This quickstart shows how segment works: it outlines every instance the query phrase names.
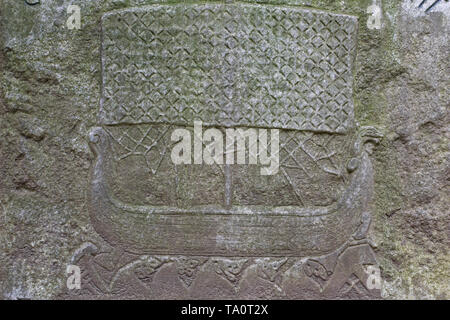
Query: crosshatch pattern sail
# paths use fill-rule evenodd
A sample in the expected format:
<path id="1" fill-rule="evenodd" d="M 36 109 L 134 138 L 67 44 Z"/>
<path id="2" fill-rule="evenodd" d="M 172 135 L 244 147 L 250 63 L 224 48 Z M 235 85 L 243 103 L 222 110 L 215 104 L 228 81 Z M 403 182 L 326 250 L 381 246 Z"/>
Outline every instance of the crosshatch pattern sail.
<path id="1" fill-rule="evenodd" d="M 355 17 L 334 14 L 291 7 L 259 6 L 247 4 L 200 4 L 196 5 L 159 5 L 123 11 L 116 11 L 106 14 L 102 21 L 103 39 L 102 54 L 103 76 L 103 91 L 99 122 L 106 124 L 129 123 L 169 123 L 181 125 L 192 125 L 193 119 L 201 119 L 205 125 L 266 127 L 336 133 L 346 133 L 353 125 L 352 78 L 352 55 L 354 51 L 357 22 Z"/>

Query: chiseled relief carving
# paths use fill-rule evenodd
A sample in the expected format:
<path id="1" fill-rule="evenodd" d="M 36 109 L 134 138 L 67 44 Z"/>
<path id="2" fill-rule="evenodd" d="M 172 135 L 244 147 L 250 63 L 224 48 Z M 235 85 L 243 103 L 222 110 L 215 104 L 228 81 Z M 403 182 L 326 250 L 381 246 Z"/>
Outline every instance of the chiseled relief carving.
<path id="1" fill-rule="evenodd" d="M 89 207 L 92 223 L 97 233 L 106 241 L 102 244 L 86 244 L 74 254 L 72 263 L 82 265 L 82 289 L 67 294 L 154 298 L 168 297 L 215 298 L 304 298 L 377 297 L 381 291 L 368 288 L 366 267 L 378 264 L 366 235 L 370 226 L 369 204 L 372 192 L 373 174 L 370 153 L 382 136 L 374 127 L 358 127 L 354 119 L 352 66 L 356 51 L 357 19 L 352 16 L 290 6 L 237 3 L 158 4 L 107 12 L 102 19 L 102 94 L 97 127 L 93 128 L 89 140 L 94 155 L 89 195 Z M 195 140 L 194 121 L 201 121 L 204 129 L 215 128 L 216 137 L 230 129 L 255 129 L 279 133 L 279 169 L 273 175 L 260 175 L 259 165 L 219 163 L 175 164 L 171 160 L 171 152 L 175 144 L 170 135 L 177 129 L 184 129 Z M 193 149 L 206 150 L 207 142 L 203 141 Z"/>

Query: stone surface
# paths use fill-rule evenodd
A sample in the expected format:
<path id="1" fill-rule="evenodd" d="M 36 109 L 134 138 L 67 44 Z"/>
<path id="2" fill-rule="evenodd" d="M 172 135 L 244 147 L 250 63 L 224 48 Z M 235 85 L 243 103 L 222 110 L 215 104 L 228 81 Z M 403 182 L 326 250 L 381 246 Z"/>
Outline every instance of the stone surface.
<path id="1" fill-rule="evenodd" d="M 258 298 L 279 299 L 320 298 L 394 299 L 405 298 L 450 298 L 448 153 L 449 65 L 449 4 L 442 2 L 425 13 L 430 4 L 418 9 L 419 1 L 373 1 L 382 8 L 381 29 L 368 29 L 370 1 L 274 0 L 268 5 L 253 1 L 218 3 L 166 4 L 150 0 L 80 1 L 82 29 L 69 31 L 66 26 L 68 0 L 42 0 L 34 6 L 24 1 L 4 0 L 0 5 L 0 116 L 0 296 L 5 299 L 47 298 Z M 170 133 L 175 127 L 190 126 L 197 119 L 222 130 L 232 126 L 280 129 L 280 174 L 262 177 L 256 167 L 244 165 L 223 166 L 174 166 L 170 160 Z M 67 264 L 81 266 L 81 290 L 67 290 Z M 368 288 L 369 267 L 381 268 L 382 290 Z"/>

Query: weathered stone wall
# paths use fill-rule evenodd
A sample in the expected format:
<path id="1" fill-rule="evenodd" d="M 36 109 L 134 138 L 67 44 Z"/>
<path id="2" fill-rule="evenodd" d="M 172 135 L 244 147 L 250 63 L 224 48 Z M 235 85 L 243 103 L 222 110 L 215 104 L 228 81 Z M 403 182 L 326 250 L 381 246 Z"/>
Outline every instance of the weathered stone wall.
<path id="1" fill-rule="evenodd" d="M 47 0 L 35 1 L 1 0 L 0 6 L 0 296 L 5 299 L 33 298 L 41 299 L 74 297 L 66 292 L 66 265 L 74 260 L 80 247 L 83 254 L 112 250 L 91 224 L 88 201 L 90 170 L 94 156 L 88 145 L 89 130 L 96 125 L 101 91 L 100 16 L 111 10 L 155 3 L 150 0 L 122 0 L 100 1 Z M 356 121 L 361 125 L 377 127 L 385 136 L 372 154 L 374 161 L 374 196 L 371 204 L 372 222 L 367 238 L 380 265 L 383 282 L 381 297 L 388 299 L 410 298 L 427 299 L 449 299 L 450 257 L 449 141 L 450 71 L 449 58 L 450 4 L 443 2 L 428 12 L 414 1 L 375 0 L 382 9 L 381 29 L 369 29 L 367 9 L 374 1 L 269 0 L 265 3 L 294 5 L 356 16 L 359 21 L 353 88 Z M 148 277 L 144 273 L 140 279 L 151 281 L 154 274 L 162 279 L 157 286 L 132 297 L 197 297 L 188 292 L 193 286 L 200 292 L 207 292 L 207 297 L 300 298 L 321 297 L 312 293 L 297 294 L 294 287 L 283 287 L 283 277 L 297 277 L 296 267 L 306 262 L 281 258 L 276 261 L 260 259 L 211 260 L 200 258 L 191 263 L 180 257 L 159 256 L 155 257 L 142 256 L 142 260 L 153 268 Z M 81 7 L 82 26 L 80 30 L 68 30 L 66 26 L 67 8 L 71 3 Z M 91 286 L 86 295 L 92 297 L 106 293 Z M 126 285 L 121 285 L 107 294 L 128 297 L 119 290 Z M 223 280 L 200 281 L 212 277 L 211 272 Z M 265 266 L 271 263 L 274 272 L 265 272 Z M 112 280 L 121 283 L 119 275 Z M 226 271 L 235 268 L 236 274 Z"/>

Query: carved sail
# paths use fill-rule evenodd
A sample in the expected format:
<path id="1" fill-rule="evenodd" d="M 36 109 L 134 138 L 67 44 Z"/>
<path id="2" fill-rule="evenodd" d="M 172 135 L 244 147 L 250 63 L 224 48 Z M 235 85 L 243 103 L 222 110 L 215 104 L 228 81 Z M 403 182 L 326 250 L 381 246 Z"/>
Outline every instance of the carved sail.
<path id="1" fill-rule="evenodd" d="M 353 127 L 352 74 L 353 55 L 356 42 L 357 21 L 355 17 L 290 7 L 281 7 L 246 4 L 178 4 L 174 5 L 156 5 L 148 7 L 120 10 L 105 14 L 102 20 L 102 35 L 103 97 L 101 102 L 100 119 L 101 124 L 135 123 L 156 123 L 192 125 L 194 119 L 201 119 L 205 125 L 266 127 L 336 133 L 344 133 Z"/>

